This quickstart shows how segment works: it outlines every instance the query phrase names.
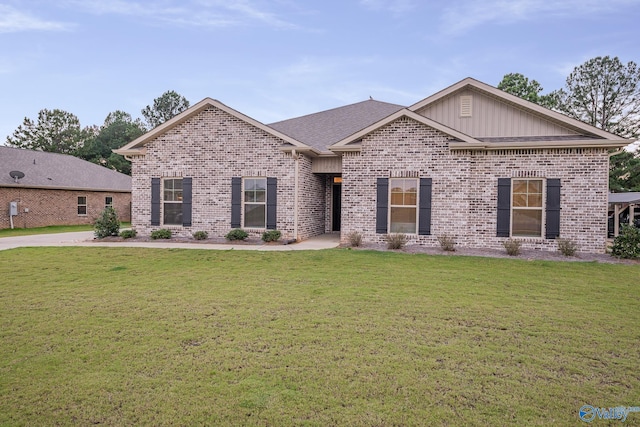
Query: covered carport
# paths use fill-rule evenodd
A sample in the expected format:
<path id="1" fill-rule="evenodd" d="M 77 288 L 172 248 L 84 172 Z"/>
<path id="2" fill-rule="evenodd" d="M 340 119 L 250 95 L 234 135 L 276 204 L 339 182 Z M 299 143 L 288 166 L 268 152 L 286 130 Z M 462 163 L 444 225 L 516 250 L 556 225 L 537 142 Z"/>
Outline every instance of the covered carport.
<path id="1" fill-rule="evenodd" d="M 634 221 L 640 221 L 640 192 L 629 192 L 627 193 L 609 193 L 608 201 L 609 220 L 608 224 L 609 228 L 608 232 L 610 237 L 614 237 L 618 236 L 621 224 L 634 224 Z"/>

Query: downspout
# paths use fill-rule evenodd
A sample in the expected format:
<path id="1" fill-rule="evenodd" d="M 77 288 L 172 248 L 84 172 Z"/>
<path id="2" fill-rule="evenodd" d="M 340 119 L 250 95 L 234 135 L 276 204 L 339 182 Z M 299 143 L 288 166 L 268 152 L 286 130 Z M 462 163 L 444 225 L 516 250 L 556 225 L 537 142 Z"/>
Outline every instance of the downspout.
<path id="1" fill-rule="evenodd" d="M 299 155 L 294 148 L 292 151 L 292 156 L 295 162 L 294 175 L 294 233 L 293 237 L 296 242 L 298 241 L 298 206 L 299 176 Z"/>

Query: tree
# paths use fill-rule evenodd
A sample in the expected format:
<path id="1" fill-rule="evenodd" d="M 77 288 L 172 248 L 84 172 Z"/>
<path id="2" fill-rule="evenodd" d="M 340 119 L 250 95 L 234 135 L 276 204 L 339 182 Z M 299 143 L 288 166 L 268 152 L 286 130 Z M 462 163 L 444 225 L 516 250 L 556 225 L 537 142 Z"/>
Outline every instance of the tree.
<path id="1" fill-rule="evenodd" d="M 108 114 L 102 126 L 98 128 L 93 138 L 89 139 L 82 148 L 78 150 L 78 157 L 83 159 L 115 170 L 130 175 L 131 173 L 131 164 L 122 156 L 111 151 L 122 146 L 142 135 L 145 131 L 144 125 L 140 119 L 133 120 L 130 114 L 118 110 Z"/>
<path id="2" fill-rule="evenodd" d="M 25 117 L 23 123 L 14 132 L 12 136 L 7 137 L 7 145 L 20 148 L 74 155 L 83 144 L 88 135 L 88 131 L 81 129 L 79 119 L 74 115 L 68 112 L 57 109 L 52 110 L 44 109 L 39 112 L 37 122 Z"/>
<path id="3" fill-rule="evenodd" d="M 153 106 L 146 106 L 141 112 L 145 119 L 150 129 L 154 128 L 163 123 L 187 109 L 190 105 L 188 100 L 174 91 L 170 90 L 161 95 L 160 97 L 155 99 Z"/>
<path id="4" fill-rule="evenodd" d="M 640 134 L 640 71 L 635 63 L 631 61 L 625 65 L 616 57 L 612 58 L 607 56 L 594 58 L 575 68 L 568 77 L 564 88 L 556 92 L 558 99 L 558 110 L 572 117 L 599 128 L 626 138 L 638 138 Z"/>
<path id="5" fill-rule="evenodd" d="M 555 107 L 557 102 L 554 93 L 546 95 L 540 95 L 543 89 L 539 82 L 535 80 L 531 80 L 519 73 L 511 73 L 505 75 L 502 80 L 498 85 L 497 88 L 506 92 L 542 106 L 551 109 Z"/>
<path id="6" fill-rule="evenodd" d="M 609 186 L 610 191 L 615 192 L 640 191 L 640 149 L 633 153 L 625 151 L 617 155 L 611 157 L 610 163 Z"/>

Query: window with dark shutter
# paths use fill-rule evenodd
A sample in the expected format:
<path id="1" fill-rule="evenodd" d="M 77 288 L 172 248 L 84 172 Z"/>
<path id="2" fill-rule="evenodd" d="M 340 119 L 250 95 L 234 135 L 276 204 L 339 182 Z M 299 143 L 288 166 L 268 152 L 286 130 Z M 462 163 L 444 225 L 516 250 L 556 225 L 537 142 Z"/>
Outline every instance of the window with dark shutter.
<path id="1" fill-rule="evenodd" d="M 192 225 L 192 177 L 183 178 L 182 187 L 183 192 L 182 207 L 182 225 L 186 227 Z"/>
<path id="2" fill-rule="evenodd" d="M 242 205 L 241 201 L 242 197 L 242 177 L 233 177 L 231 182 L 232 186 L 231 191 L 231 228 L 241 228 L 241 209 Z"/>
<path id="3" fill-rule="evenodd" d="M 266 211 L 266 228 L 273 230 L 277 228 L 277 178 L 267 178 L 267 188 Z"/>
<path id="4" fill-rule="evenodd" d="M 161 178 L 152 178 L 151 181 L 151 226 L 160 226 L 160 194 Z"/>
<path id="5" fill-rule="evenodd" d="M 388 190 L 388 178 L 377 178 L 377 191 L 376 214 L 376 233 L 381 234 L 387 234 L 388 218 Z"/>
<path id="6" fill-rule="evenodd" d="M 510 237 L 511 196 L 511 178 L 498 178 L 497 216 L 497 237 Z"/>
<path id="7" fill-rule="evenodd" d="M 421 178 L 420 181 L 419 206 L 419 220 L 418 235 L 430 235 L 431 217 L 432 191 L 432 178 Z"/>
<path id="8" fill-rule="evenodd" d="M 547 179 L 546 200 L 546 228 L 545 237 L 548 239 L 556 239 L 560 234 L 560 198 L 561 186 L 560 179 Z"/>

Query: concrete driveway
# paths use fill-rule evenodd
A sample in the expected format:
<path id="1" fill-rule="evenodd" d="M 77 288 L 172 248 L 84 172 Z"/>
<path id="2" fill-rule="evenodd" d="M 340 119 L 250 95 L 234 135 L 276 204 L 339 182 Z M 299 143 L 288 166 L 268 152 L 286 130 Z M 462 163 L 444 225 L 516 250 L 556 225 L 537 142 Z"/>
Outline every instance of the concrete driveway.
<path id="1" fill-rule="evenodd" d="M 55 246 L 97 246 L 163 248 L 174 248 L 220 250 L 249 250 L 272 251 L 305 250 L 315 250 L 333 248 L 339 246 L 339 234 L 328 234 L 317 236 L 299 243 L 287 245 L 244 245 L 222 244 L 192 243 L 173 242 L 160 240 L 149 242 L 124 241 L 120 242 L 104 242 L 94 239 L 93 231 L 78 232 L 10 237 L 0 238 L 0 250 L 4 250 L 22 247 Z"/>

